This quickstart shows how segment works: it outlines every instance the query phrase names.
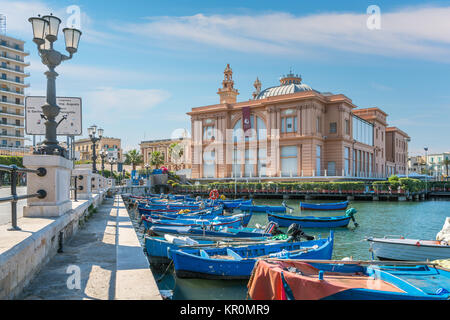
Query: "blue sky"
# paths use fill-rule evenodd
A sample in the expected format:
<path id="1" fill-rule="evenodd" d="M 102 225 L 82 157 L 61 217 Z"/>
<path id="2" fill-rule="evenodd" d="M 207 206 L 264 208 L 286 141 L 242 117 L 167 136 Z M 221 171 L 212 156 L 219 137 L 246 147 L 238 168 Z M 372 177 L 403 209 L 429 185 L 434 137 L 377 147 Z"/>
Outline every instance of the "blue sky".
<path id="1" fill-rule="evenodd" d="M 263 88 L 277 85 L 279 77 L 291 68 L 302 76 L 303 82 L 320 91 L 346 94 L 359 107 L 379 107 L 388 113 L 389 125 L 396 126 L 411 135 L 410 154 L 422 153 L 425 144 L 431 153 L 449 151 L 450 89 L 450 1 L 444 1 L 234 1 L 52 1 L 22 1 L 0 0 L 0 13 L 6 14 L 8 21 L 8 34 L 26 40 L 26 50 L 32 54 L 27 58 L 31 62 L 28 95 L 43 95 L 45 91 L 44 70 L 31 39 L 31 26 L 26 20 L 30 16 L 52 12 L 65 22 L 69 16 L 65 9 L 71 5 L 78 5 L 82 11 L 81 29 L 83 33 L 79 49 L 73 60 L 66 62 L 58 68 L 57 90 L 59 96 L 79 96 L 83 98 L 83 118 L 84 130 L 93 123 L 104 128 L 107 136 L 121 137 L 124 149 L 136 148 L 142 140 L 169 138 L 176 129 L 183 128 L 190 130 L 190 122 L 186 113 L 194 107 L 218 103 L 217 89 L 221 86 L 225 66 L 229 62 L 234 72 L 235 86 L 239 91 L 238 101 L 249 100 L 254 89 L 252 85 L 257 76 L 261 80 Z M 381 30 L 369 30 L 366 25 L 368 5 L 378 5 L 381 10 Z M 58 45 L 63 50 L 62 35 Z"/>

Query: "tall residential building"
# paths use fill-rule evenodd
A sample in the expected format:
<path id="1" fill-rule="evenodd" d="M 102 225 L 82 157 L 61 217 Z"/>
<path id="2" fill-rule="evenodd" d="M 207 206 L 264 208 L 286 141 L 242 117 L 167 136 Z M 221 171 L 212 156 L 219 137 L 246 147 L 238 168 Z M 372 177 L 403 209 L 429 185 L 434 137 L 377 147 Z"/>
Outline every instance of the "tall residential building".
<path id="1" fill-rule="evenodd" d="M 24 89 L 29 87 L 29 83 L 25 83 L 25 78 L 29 77 L 29 73 L 25 73 L 25 68 L 31 65 L 23 59 L 30 54 L 24 51 L 24 41 L 20 40 L 4 35 L 0 35 L 0 97 L 0 113 L 1 117 L 0 126 L 0 153 L 5 154 L 5 150 L 11 154 L 23 152 L 29 152 L 29 150 L 24 148 L 25 136 L 25 123 L 24 106 L 25 94 Z"/>

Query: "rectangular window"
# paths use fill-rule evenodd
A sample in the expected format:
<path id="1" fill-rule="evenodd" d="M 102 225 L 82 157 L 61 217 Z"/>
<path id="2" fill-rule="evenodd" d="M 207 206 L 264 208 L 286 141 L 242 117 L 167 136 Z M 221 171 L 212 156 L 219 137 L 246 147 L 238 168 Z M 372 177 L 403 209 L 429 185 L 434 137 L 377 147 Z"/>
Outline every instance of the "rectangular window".
<path id="1" fill-rule="evenodd" d="M 206 140 L 211 140 L 214 136 L 215 127 L 213 126 L 205 126 L 203 129 L 203 139 Z"/>
<path id="2" fill-rule="evenodd" d="M 258 151 L 257 163 L 258 169 L 258 173 L 260 177 L 264 177 L 267 176 L 267 149 L 265 148 L 260 148 Z"/>
<path id="3" fill-rule="evenodd" d="M 293 176 L 298 176 L 297 167 L 298 162 L 297 159 L 298 154 L 297 151 L 297 146 L 288 146 L 284 147 L 281 147 L 281 175 L 285 177 Z"/>
<path id="4" fill-rule="evenodd" d="M 330 176 L 336 176 L 336 163 L 334 161 L 330 161 L 329 163 L 328 161 L 327 170 L 327 175 Z"/>
<path id="5" fill-rule="evenodd" d="M 350 149 L 349 147 L 345 147 L 344 152 L 344 175 L 348 176 L 347 175 L 349 174 L 350 162 Z"/>
<path id="6" fill-rule="evenodd" d="M 297 117 L 291 116 L 293 117 L 282 117 L 281 120 L 281 133 L 290 133 L 297 132 Z"/>
<path id="7" fill-rule="evenodd" d="M 330 122 L 330 130 L 329 130 L 331 134 L 333 134 L 337 133 L 337 124 L 336 122 L 332 122 L 331 124 Z"/>
<path id="8" fill-rule="evenodd" d="M 345 133 L 349 135 L 350 133 L 350 123 L 348 119 L 346 119 L 345 122 Z"/>
<path id="9" fill-rule="evenodd" d="M 321 117 L 317 117 L 316 120 L 316 132 L 319 133 L 321 132 Z"/>
<path id="10" fill-rule="evenodd" d="M 321 146 L 317 145 L 316 148 L 316 175 L 319 176 L 321 175 Z"/>
<path id="11" fill-rule="evenodd" d="M 212 152 L 204 152 L 203 159 L 203 177 L 206 178 L 214 178 L 215 176 L 215 151 L 210 151 Z"/>

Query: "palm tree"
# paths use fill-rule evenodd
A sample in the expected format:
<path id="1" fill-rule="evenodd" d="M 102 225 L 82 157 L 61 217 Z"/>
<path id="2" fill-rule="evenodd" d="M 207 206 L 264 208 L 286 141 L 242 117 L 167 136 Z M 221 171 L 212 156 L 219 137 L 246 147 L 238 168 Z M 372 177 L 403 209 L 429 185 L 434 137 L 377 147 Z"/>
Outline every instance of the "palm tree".
<path id="1" fill-rule="evenodd" d="M 151 153 L 150 160 L 150 164 L 156 167 L 157 168 L 163 164 L 165 162 L 163 154 L 159 151 L 155 151 Z"/>
<path id="2" fill-rule="evenodd" d="M 132 165 L 134 171 L 135 170 L 137 165 L 142 163 L 143 162 L 143 158 L 141 154 L 135 149 L 131 150 L 125 154 L 125 164 L 128 165 Z"/>
<path id="3" fill-rule="evenodd" d="M 181 163 L 182 157 L 184 153 L 183 147 L 178 143 L 172 143 L 169 147 L 169 153 L 172 161 L 173 160 L 174 160 L 175 168 L 178 168 L 178 165 Z"/>

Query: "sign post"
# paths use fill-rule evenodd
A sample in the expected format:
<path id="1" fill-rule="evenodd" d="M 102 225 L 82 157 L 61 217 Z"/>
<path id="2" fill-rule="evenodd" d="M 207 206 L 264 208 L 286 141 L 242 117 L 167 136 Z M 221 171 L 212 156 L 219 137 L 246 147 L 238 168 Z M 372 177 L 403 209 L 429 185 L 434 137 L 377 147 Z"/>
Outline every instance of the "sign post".
<path id="1" fill-rule="evenodd" d="M 60 107 L 60 111 L 55 120 L 58 124 L 57 129 L 57 135 L 73 136 L 78 136 L 82 135 L 82 103 L 81 98 L 71 97 L 57 97 L 57 105 Z M 29 96 L 25 100 L 25 117 L 26 123 L 25 130 L 27 135 L 45 135 L 45 122 L 43 115 L 42 106 L 46 105 L 46 98 L 44 97 Z"/>

